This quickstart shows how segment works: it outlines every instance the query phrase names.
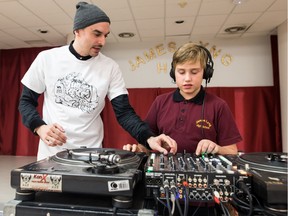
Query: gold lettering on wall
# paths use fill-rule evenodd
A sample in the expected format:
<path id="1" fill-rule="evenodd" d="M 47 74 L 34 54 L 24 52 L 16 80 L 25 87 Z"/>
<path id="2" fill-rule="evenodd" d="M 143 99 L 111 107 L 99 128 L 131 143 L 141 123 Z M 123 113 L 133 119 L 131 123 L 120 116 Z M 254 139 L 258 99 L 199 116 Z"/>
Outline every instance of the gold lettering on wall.
<path id="1" fill-rule="evenodd" d="M 137 56 L 135 57 L 135 61 L 129 60 L 128 62 L 131 68 L 131 71 L 134 71 L 139 68 L 141 64 L 146 64 L 146 62 L 153 61 L 151 60 L 158 58 L 156 57 L 161 56 L 167 54 L 168 52 L 170 53 L 174 53 L 176 50 L 177 49 L 176 44 L 175 42 L 170 42 L 167 44 L 167 48 L 163 45 L 165 44 L 159 44 L 157 45 L 153 48 L 148 49 L 148 51 L 143 52 L 143 57 L 139 56 Z"/>
<path id="2" fill-rule="evenodd" d="M 131 70 L 131 71 L 135 71 L 137 68 L 137 67 L 130 59 L 128 62 L 130 66 Z"/>
<path id="3" fill-rule="evenodd" d="M 209 50 L 213 59 L 217 58 L 220 54 L 221 53 L 221 49 L 217 50 L 216 46 L 214 45 L 213 45 L 210 50 Z"/>
<path id="4" fill-rule="evenodd" d="M 174 53 L 177 49 L 176 43 L 174 42 L 169 42 L 168 45 L 168 51 L 172 53 Z"/>
<path id="5" fill-rule="evenodd" d="M 232 60 L 232 56 L 230 54 L 227 54 L 223 55 L 221 59 L 221 63 L 226 66 L 229 66 L 231 64 Z"/>
<path id="6" fill-rule="evenodd" d="M 135 60 L 136 58 L 135 64 L 131 61 L 129 59 L 129 63 L 131 67 L 132 72 L 133 71 L 137 69 L 141 63 L 144 64 L 146 63 L 145 60 L 140 57 L 141 56 L 136 56 Z"/>
<path id="7" fill-rule="evenodd" d="M 160 73 L 161 73 L 162 70 L 165 74 L 167 71 L 167 63 L 162 63 L 164 64 L 158 63 L 157 66 L 157 72 Z"/>
<path id="8" fill-rule="evenodd" d="M 199 44 L 202 46 L 206 47 L 210 44 L 209 43 L 205 43 L 201 41 L 199 41 Z"/>
<path id="9" fill-rule="evenodd" d="M 149 61 L 155 58 L 156 58 L 156 54 L 154 50 L 152 48 L 148 51 L 150 52 L 144 52 L 144 54 L 145 58 Z"/>
<path id="10" fill-rule="evenodd" d="M 132 71 L 133 71 L 137 70 L 140 66 L 146 64 L 146 63 L 157 59 L 157 57 L 162 56 L 168 53 L 174 53 L 177 49 L 178 48 L 176 43 L 174 42 L 169 42 L 166 46 L 163 44 L 159 44 L 154 47 L 155 48 L 150 48 L 146 51 L 143 52 L 143 56 L 141 55 L 135 56 L 135 60 L 129 60 L 128 62 Z M 216 45 L 211 46 L 210 50 L 207 47 L 209 46 L 209 43 L 205 43 L 199 40 L 199 44 L 207 48 L 209 50 L 211 54 L 212 59 L 217 59 L 215 58 L 221 57 L 221 62 L 223 65 L 228 66 L 232 63 L 232 56 L 229 54 L 224 54 L 221 56 L 222 52 L 222 50 L 217 48 Z M 163 64 L 164 63 L 157 63 L 157 72 L 159 73 L 162 71 L 167 72 L 167 63 Z"/>
<path id="11" fill-rule="evenodd" d="M 158 55 L 158 56 L 162 56 L 162 55 L 166 54 L 166 52 L 163 44 L 159 44 L 161 45 L 157 45 L 155 48 Z"/>

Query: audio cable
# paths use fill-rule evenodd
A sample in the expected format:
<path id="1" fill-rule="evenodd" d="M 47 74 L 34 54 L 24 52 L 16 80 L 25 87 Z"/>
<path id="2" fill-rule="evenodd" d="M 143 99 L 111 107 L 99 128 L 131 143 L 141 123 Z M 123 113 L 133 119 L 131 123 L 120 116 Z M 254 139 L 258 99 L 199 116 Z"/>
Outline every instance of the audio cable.
<path id="1" fill-rule="evenodd" d="M 113 216 L 116 216 L 117 214 L 117 210 L 118 208 L 114 206 L 113 209 Z"/>
<path id="2" fill-rule="evenodd" d="M 173 193 L 174 196 L 175 198 L 176 205 L 178 209 L 180 216 L 183 216 L 181 205 L 180 205 L 178 197 L 180 196 L 177 195 L 175 183 L 173 180 L 170 184 L 171 190 L 171 197 Z"/>
<path id="3" fill-rule="evenodd" d="M 246 185 L 243 180 L 238 180 L 240 181 L 236 182 L 236 186 L 240 189 L 243 190 L 244 193 L 248 196 L 249 206 L 248 216 L 251 216 L 253 213 L 253 199 L 248 187 Z"/>
<path id="4" fill-rule="evenodd" d="M 169 184 L 167 180 L 165 180 L 164 183 L 164 187 L 166 202 L 167 207 L 169 214 L 169 216 L 173 215 L 172 214 L 172 211 L 169 198 Z"/>
<path id="5" fill-rule="evenodd" d="M 228 209 L 223 203 L 224 202 L 220 201 L 220 206 L 222 210 L 222 211 L 224 214 L 224 216 L 230 216 L 230 213 Z"/>
<path id="6" fill-rule="evenodd" d="M 164 213 L 166 206 L 166 204 L 159 198 L 159 194 L 157 190 L 153 190 L 153 197 L 155 201 L 156 205 L 156 209 L 158 209 L 157 205 L 158 207 L 158 202 L 162 204 L 164 207 L 163 211 L 163 215 L 166 215 Z M 160 187 L 160 190 L 164 190 L 164 188 L 162 187 Z"/>
<path id="7" fill-rule="evenodd" d="M 175 202 L 176 198 L 174 194 L 172 193 L 171 192 L 170 199 L 172 203 L 171 215 L 174 215 L 175 207 Z"/>
<path id="8" fill-rule="evenodd" d="M 205 139 L 206 135 L 205 137 L 204 124 L 204 120 L 205 104 L 205 100 L 206 92 L 207 82 L 206 80 L 206 84 L 204 88 L 204 93 L 202 105 L 201 110 L 201 129 L 202 139 Z"/>
<path id="9" fill-rule="evenodd" d="M 223 212 L 224 216 L 230 216 L 230 213 L 226 206 L 224 205 L 220 198 L 219 192 L 215 190 L 214 192 L 213 190 L 214 197 L 213 195 L 214 199 L 214 202 L 218 204 L 221 208 L 222 212 Z"/>
<path id="10" fill-rule="evenodd" d="M 182 182 L 183 187 L 184 197 L 184 216 L 187 216 L 188 215 L 189 203 L 189 192 L 188 183 L 185 181 Z"/>
<path id="11" fill-rule="evenodd" d="M 272 210 L 268 208 L 264 208 L 266 207 L 261 205 L 261 204 L 255 195 L 252 195 L 252 199 L 255 200 L 255 204 L 253 204 L 253 210 L 252 215 L 260 215 L 273 216 L 277 216 L 281 215 L 286 216 L 287 214 L 287 209 L 285 210 L 274 209 Z M 250 209 L 250 204 L 246 202 L 240 198 L 238 196 L 235 192 L 233 195 L 232 193 L 232 199 L 229 201 L 234 208 L 237 209 L 238 212 L 245 212 L 245 216 L 247 211 L 248 212 L 249 212 L 251 208 Z"/>

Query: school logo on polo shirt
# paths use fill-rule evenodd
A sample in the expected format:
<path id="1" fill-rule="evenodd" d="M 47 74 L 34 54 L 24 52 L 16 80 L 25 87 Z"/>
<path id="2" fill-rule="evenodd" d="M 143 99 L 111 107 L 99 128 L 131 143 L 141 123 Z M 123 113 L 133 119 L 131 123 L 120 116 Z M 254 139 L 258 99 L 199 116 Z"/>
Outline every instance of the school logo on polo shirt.
<path id="1" fill-rule="evenodd" d="M 196 121 L 196 126 L 199 128 L 209 129 L 208 130 L 210 129 L 212 125 L 208 120 L 204 119 L 200 119 Z"/>

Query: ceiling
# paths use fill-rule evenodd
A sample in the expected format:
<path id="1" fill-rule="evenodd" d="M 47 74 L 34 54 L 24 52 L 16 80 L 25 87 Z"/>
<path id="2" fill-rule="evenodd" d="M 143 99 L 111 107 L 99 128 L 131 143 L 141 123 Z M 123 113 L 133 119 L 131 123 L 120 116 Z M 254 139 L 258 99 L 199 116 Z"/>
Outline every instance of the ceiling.
<path id="1" fill-rule="evenodd" d="M 86 2 L 94 3 L 104 10 L 111 19 L 111 32 L 107 39 L 107 43 L 114 43 L 146 41 L 161 41 L 184 38 L 190 40 L 196 37 L 223 38 L 236 38 L 275 34 L 278 26 L 287 20 L 287 0 L 245 0 L 240 4 L 234 4 L 232 0 L 87 0 Z M 56 46 L 66 44 L 73 36 L 72 29 L 76 3 L 80 0 L 0 0 L 0 49 L 9 49 L 31 47 Z M 227 33 L 225 28 L 244 25 L 245 29 L 239 32 Z M 117 35 L 124 32 L 131 32 L 136 35 L 131 38 L 122 38 Z M 177 25 L 176 21 L 185 21 Z"/>

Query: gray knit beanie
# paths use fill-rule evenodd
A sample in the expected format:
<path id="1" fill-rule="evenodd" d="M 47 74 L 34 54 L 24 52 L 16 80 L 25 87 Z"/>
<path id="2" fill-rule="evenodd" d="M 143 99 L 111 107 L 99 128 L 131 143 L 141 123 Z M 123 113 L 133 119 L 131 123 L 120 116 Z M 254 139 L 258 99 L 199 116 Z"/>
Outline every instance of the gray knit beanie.
<path id="1" fill-rule="evenodd" d="M 74 24 L 73 31 L 77 30 L 78 29 L 82 29 L 93 24 L 101 22 L 106 22 L 110 23 L 110 19 L 109 18 L 105 13 L 105 12 L 95 5 L 91 4 L 89 4 L 86 2 L 78 2 L 76 6 L 76 12 L 74 20 Z"/>

